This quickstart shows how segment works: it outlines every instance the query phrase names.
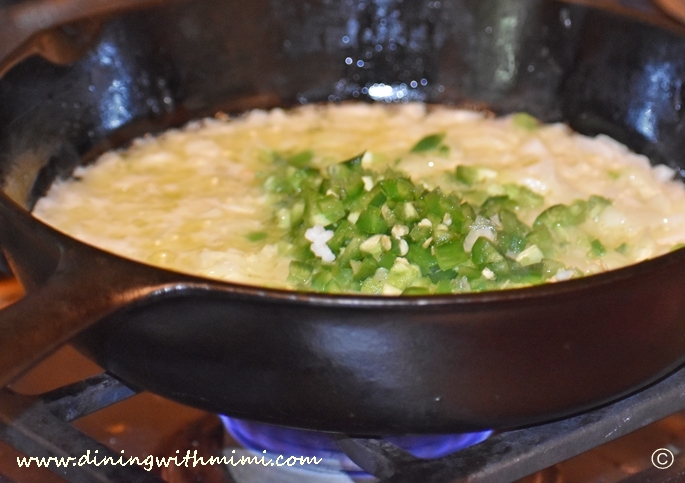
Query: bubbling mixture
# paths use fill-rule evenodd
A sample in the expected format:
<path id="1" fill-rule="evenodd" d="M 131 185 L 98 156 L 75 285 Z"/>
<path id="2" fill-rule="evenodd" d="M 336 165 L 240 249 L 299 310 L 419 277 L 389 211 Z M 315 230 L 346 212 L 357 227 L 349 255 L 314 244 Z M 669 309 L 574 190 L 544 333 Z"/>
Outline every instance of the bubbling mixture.
<path id="1" fill-rule="evenodd" d="M 648 160 L 604 135 L 590 138 L 576 134 L 563 124 L 543 125 L 524 113 L 497 119 L 477 112 L 416 104 L 396 105 L 349 104 L 305 107 L 292 110 L 253 111 L 237 119 L 206 119 L 160 135 L 136 140 L 129 149 L 107 153 L 92 165 L 76 169 L 72 179 L 56 182 L 35 207 L 34 216 L 81 241 L 132 259 L 178 271 L 245 284 L 301 290 L 396 295 L 459 293 L 512 288 L 565 280 L 621 267 L 666 253 L 685 242 L 685 185 L 673 180 L 674 171 L 666 166 L 651 167 Z"/>

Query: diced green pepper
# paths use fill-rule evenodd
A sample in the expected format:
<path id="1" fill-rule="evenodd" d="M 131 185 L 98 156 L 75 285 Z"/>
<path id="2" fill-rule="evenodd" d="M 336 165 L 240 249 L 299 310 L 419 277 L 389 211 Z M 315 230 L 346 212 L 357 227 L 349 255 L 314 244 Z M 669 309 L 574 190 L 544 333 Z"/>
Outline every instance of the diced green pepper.
<path id="1" fill-rule="evenodd" d="M 435 246 L 434 251 L 437 262 L 441 270 L 449 270 L 455 268 L 456 266 L 470 258 L 469 254 L 465 252 L 462 240 L 454 240 Z"/>
<path id="2" fill-rule="evenodd" d="M 471 256 L 473 262 L 478 268 L 483 269 L 488 268 L 498 275 L 499 275 L 509 272 L 509 265 L 506 259 L 497 249 L 491 241 L 484 237 L 479 237 L 474 244 L 472 249 Z"/>
<path id="3" fill-rule="evenodd" d="M 381 208 L 371 205 L 365 210 L 361 212 L 356 224 L 357 228 L 363 233 L 370 234 L 382 234 L 388 232 L 388 225 L 381 213 Z"/>
<path id="4" fill-rule="evenodd" d="M 297 168 L 303 168 L 309 165 L 310 162 L 313 158 L 313 153 L 310 151 L 303 151 L 293 155 L 286 158 L 286 161 L 288 164 Z"/>
<path id="5" fill-rule="evenodd" d="M 503 186 L 506 194 L 516 203 L 518 208 L 526 210 L 536 209 L 542 207 L 544 203 L 544 197 L 523 186 L 511 184 L 507 184 Z"/>
<path id="6" fill-rule="evenodd" d="M 290 262 L 289 269 L 289 274 L 286 281 L 288 285 L 298 288 L 307 284 L 312 276 L 313 268 L 310 264 L 295 260 Z"/>
<path id="7" fill-rule="evenodd" d="M 266 232 L 260 231 L 255 231 L 247 234 L 246 237 L 249 241 L 254 242 L 262 241 L 262 240 L 266 239 L 268 235 Z"/>
<path id="8" fill-rule="evenodd" d="M 600 215 L 606 207 L 611 205 L 611 201 L 609 199 L 596 195 L 591 195 L 587 202 L 588 216 L 592 219 L 594 219 Z"/>
<path id="9" fill-rule="evenodd" d="M 498 214 L 503 210 L 508 210 L 512 211 L 516 210 L 517 205 L 515 201 L 511 199 L 506 195 L 500 195 L 502 196 L 489 197 L 481 207 L 480 210 L 482 216 L 491 217 Z"/>
<path id="10" fill-rule="evenodd" d="M 311 281 L 311 286 L 314 290 L 319 291 L 324 291 L 333 278 L 332 273 L 328 270 L 319 270 L 312 276 Z"/>
<path id="11" fill-rule="evenodd" d="M 576 226 L 584 222 L 587 216 L 587 202 L 580 200 L 576 200 L 570 205 L 557 204 L 552 206 L 541 213 L 534 222 L 534 226 L 544 225 L 549 228 Z"/>
<path id="12" fill-rule="evenodd" d="M 387 197 L 387 199 L 394 201 L 404 201 L 402 202 L 412 201 L 414 197 L 414 184 L 409 180 L 402 178 L 396 178 L 394 179 L 389 179 L 381 180 L 379 184 L 384 193 Z"/>
<path id="13" fill-rule="evenodd" d="M 535 129 L 539 126 L 540 122 L 534 117 L 527 113 L 521 112 L 522 113 L 517 113 L 512 116 L 512 123 L 516 126 L 526 130 L 531 131 Z"/>
<path id="14" fill-rule="evenodd" d="M 388 270 L 383 268 L 379 268 L 373 276 L 374 277 L 367 278 L 362 284 L 360 289 L 362 293 L 373 294 L 377 295 L 381 294 L 386 281 L 388 276 Z"/>
<path id="15" fill-rule="evenodd" d="M 529 244 L 536 245 L 543 253 L 546 257 L 550 258 L 554 256 L 555 250 L 555 243 L 551 233 L 547 226 L 540 224 L 533 229 L 526 237 Z"/>
<path id="16" fill-rule="evenodd" d="M 344 217 L 346 213 L 342 203 L 341 203 L 339 199 L 331 195 L 327 195 L 319 200 L 317 203 L 320 213 L 327 219 L 329 223 L 324 225 L 325 226 L 332 224 Z"/>
<path id="17" fill-rule="evenodd" d="M 467 186 L 472 186 L 488 179 L 494 179 L 497 174 L 495 171 L 489 169 L 472 166 L 459 165 L 456 169 L 456 179 Z"/>
<path id="18" fill-rule="evenodd" d="M 334 253 L 340 251 L 342 246 L 354 237 L 359 235 L 359 232 L 356 227 L 347 220 L 341 220 L 336 229 L 335 229 L 333 238 L 326 243 Z"/>
<path id="19" fill-rule="evenodd" d="M 379 267 L 378 262 L 372 257 L 367 256 L 360 262 L 356 265 L 356 270 L 354 266 L 352 267 L 353 273 L 353 279 L 356 281 L 360 281 L 373 276 Z"/>
<path id="20" fill-rule="evenodd" d="M 597 239 L 591 240 L 591 247 L 590 251 L 589 256 L 593 258 L 600 258 L 604 257 L 606 253 L 606 249 L 602 243 Z"/>
<path id="21" fill-rule="evenodd" d="M 420 277 L 420 270 L 418 266 L 410 264 L 405 261 L 396 260 L 389 271 L 386 282 L 394 287 L 403 291 L 417 278 Z"/>
<path id="22" fill-rule="evenodd" d="M 426 136 L 417 142 L 409 152 L 415 153 L 419 153 L 438 149 L 445 137 L 445 133 L 439 133 Z"/>
<path id="23" fill-rule="evenodd" d="M 408 243 L 408 251 L 405 256 L 410 263 L 417 265 L 420 269 L 423 276 L 429 276 L 437 266 L 437 259 L 431 254 L 429 250 L 424 249 L 421 245 L 413 243 Z"/>

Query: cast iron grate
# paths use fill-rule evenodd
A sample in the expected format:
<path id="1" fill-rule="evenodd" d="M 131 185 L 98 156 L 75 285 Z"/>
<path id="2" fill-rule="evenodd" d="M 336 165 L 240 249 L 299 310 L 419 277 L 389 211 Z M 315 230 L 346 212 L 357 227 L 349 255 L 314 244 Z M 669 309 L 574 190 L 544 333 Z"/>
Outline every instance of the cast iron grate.
<path id="1" fill-rule="evenodd" d="M 503 483 L 512 482 L 565 460 L 685 409 L 685 367 L 642 391 L 605 407 L 567 419 L 533 427 L 500 433 L 477 445 L 439 459 L 422 460 L 383 440 L 354 438 L 341 435 L 338 444 L 352 460 L 383 483 Z M 119 455 L 76 429 L 70 422 L 132 396 L 137 393 L 109 375 L 103 374 L 36 397 L 23 396 L 6 389 L 0 390 L 0 439 L 24 454 L 39 457 L 67 457 L 97 450 L 100 457 L 112 456 L 116 459 Z M 139 467 L 76 465 L 58 468 L 52 465 L 48 468 L 71 483 L 162 483 L 161 479 Z M 685 478 L 685 458 L 675 458 L 674 465 L 664 470 L 652 468 L 624 479 L 623 483 L 663 483 L 681 481 Z M 8 479 L 0 475 L 0 483 L 13 483 Z"/>

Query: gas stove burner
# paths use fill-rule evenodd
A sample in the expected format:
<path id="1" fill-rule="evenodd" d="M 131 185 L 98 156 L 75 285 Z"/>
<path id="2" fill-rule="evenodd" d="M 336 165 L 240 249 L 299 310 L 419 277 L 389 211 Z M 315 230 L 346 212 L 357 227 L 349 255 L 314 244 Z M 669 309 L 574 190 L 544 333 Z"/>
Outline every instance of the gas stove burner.
<path id="1" fill-rule="evenodd" d="M 336 436 L 330 433 L 296 429 L 220 416 L 225 426 L 235 440 L 248 449 L 261 454 L 265 451 L 269 454 L 288 456 L 314 456 L 323 459 L 322 464 L 330 469 L 341 470 L 349 474 L 358 476 L 364 473 L 338 446 Z M 383 436 L 383 440 L 393 444 L 418 458 L 425 459 L 440 458 L 481 442 L 491 435 L 492 431 L 447 435 L 423 435 Z"/>

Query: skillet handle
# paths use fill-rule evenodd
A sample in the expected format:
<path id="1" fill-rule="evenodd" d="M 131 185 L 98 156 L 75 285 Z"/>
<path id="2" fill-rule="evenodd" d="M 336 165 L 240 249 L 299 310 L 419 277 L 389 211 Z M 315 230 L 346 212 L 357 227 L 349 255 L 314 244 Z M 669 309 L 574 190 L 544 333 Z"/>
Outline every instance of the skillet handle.
<path id="1" fill-rule="evenodd" d="M 28 0 L 0 9 L 0 75 L 27 57 L 37 54 L 56 64 L 69 64 L 83 55 L 97 36 L 105 16 L 133 10 L 139 10 L 162 5 L 173 0 Z M 72 26 L 69 32 L 60 28 L 66 25 Z"/>
<path id="2" fill-rule="evenodd" d="M 0 243 L 12 269 L 26 291 L 26 295 L 20 300 L 0 311 L 0 387 L 4 387 L 46 356 L 85 329 L 110 313 L 170 285 L 178 286 L 183 276 L 126 260 L 80 243 L 35 220 L 29 213 L 16 205 L 0 192 Z"/>

